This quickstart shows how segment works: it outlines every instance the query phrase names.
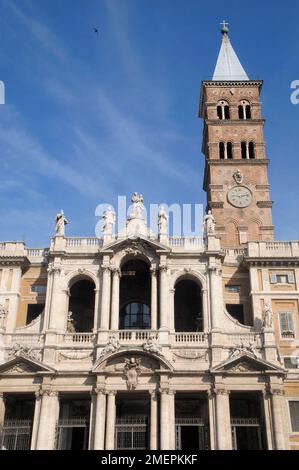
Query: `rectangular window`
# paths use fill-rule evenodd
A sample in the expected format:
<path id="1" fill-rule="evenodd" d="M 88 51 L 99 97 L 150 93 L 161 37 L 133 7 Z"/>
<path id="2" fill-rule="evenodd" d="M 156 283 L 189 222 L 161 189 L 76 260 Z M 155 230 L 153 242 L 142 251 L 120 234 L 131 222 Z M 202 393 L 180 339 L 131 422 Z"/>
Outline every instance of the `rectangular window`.
<path id="1" fill-rule="evenodd" d="M 295 278 L 293 273 L 280 273 L 282 274 L 276 273 L 270 273 L 270 283 L 273 284 L 294 284 L 295 282 Z"/>
<path id="2" fill-rule="evenodd" d="M 281 337 L 285 339 L 290 339 L 295 338 L 295 329 L 293 313 L 285 312 L 282 313 L 280 313 L 279 312 Z"/>
<path id="3" fill-rule="evenodd" d="M 298 369 L 299 367 L 299 358 L 294 356 L 295 357 L 285 357 L 284 360 L 284 365 L 286 369 Z"/>
<path id="4" fill-rule="evenodd" d="M 292 432 L 299 432 L 299 401 L 290 401 L 289 404 L 290 413 L 292 429 Z"/>
<path id="5" fill-rule="evenodd" d="M 226 291 L 230 293 L 240 293 L 241 291 L 241 286 L 235 285 L 226 285 L 225 288 Z"/>
<path id="6" fill-rule="evenodd" d="M 31 292 L 40 293 L 45 293 L 47 289 L 47 286 L 45 285 L 32 285 L 31 288 Z"/>

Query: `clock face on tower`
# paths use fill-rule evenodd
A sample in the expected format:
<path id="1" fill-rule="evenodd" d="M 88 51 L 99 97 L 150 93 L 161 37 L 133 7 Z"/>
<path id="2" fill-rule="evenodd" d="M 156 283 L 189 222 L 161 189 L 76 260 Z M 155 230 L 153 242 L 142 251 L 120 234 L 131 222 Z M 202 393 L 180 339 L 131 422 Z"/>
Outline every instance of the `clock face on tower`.
<path id="1" fill-rule="evenodd" d="M 235 207 L 239 208 L 243 208 L 247 207 L 251 204 L 252 200 L 252 196 L 251 192 L 247 187 L 243 186 L 235 186 L 229 190 L 227 197 L 228 197 L 228 201 Z"/>

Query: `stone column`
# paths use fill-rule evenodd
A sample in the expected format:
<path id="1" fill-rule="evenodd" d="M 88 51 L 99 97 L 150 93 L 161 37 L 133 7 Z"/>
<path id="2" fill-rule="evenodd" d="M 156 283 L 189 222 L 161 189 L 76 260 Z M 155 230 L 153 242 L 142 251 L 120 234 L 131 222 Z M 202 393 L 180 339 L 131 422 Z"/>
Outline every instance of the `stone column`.
<path id="1" fill-rule="evenodd" d="M 211 322 L 212 330 L 218 330 L 221 326 L 221 319 L 223 312 L 224 307 L 223 302 L 222 288 L 221 281 L 220 270 L 213 266 L 209 268 L 210 278 L 210 302 L 211 318 Z"/>
<path id="2" fill-rule="evenodd" d="M 48 390 L 44 390 L 42 393 L 42 397 L 40 415 L 36 448 L 38 450 L 54 450 L 55 440 L 56 427 L 58 416 L 59 410 L 59 406 L 58 393 Z"/>
<path id="3" fill-rule="evenodd" d="M 13 269 L 13 274 L 12 283 L 10 288 L 8 292 L 6 293 L 6 297 L 8 301 L 8 313 L 6 321 L 6 333 L 10 333 L 14 332 L 16 327 L 18 310 L 20 297 L 20 288 L 22 273 L 21 267 L 19 266 Z"/>
<path id="4" fill-rule="evenodd" d="M 112 297 L 111 318 L 111 330 L 118 330 L 119 328 L 119 299 L 120 279 L 121 271 L 117 268 L 115 268 L 112 272 L 113 272 L 112 293 Z"/>
<path id="5" fill-rule="evenodd" d="M 50 305 L 49 310 L 49 329 L 52 330 L 57 330 L 58 316 L 59 311 L 60 305 L 57 311 L 56 306 L 56 304 L 58 308 L 58 303 L 57 298 L 58 296 L 58 300 L 60 300 L 59 289 L 59 279 L 61 271 L 61 268 L 57 266 L 58 267 L 51 266 L 53 267 L 49 267 L 48 271 L 49 273 L 52 277 L 52 288 Z"/>
<path id="6" fill-rule="evenodd" d="M 165 265 L 161 265 L 160 268 L 160 329 L 168 330 L 168 319 L 167 290 L 168 292 L 167 285 L 167 266 Z"/>
<path id="7" fill-rule="evenodd" d="M 156 391 L 151 391 L 150 394 L 150 450 L 157 450 L 157 439 L 158 435 L 157 422 L 157 395 Z"/>
<path id="8" fill-rule="evenodd" d="M 264 415 L 265 428 L 267 443 L 267 450 L 273 450 L 274 445 L 273 444 L 272 428 L 271 417 L 271 407 L 270 396 L 269 394 L 265 389 L 262 393 L 262 401 L 263 405 L 262 407 Z"/>
<path id="9" fill-rule="evenodd" d="M 31 450 L 35 450 L 36 449 L 37 439 L 39 427 L 40 414 L 41 406 L 41 393 L 42 392 L 39 391 L 35 392 L 35 404 L 34 415 L 32 431 L 31 444 L 30 448 Z"/>
<path id="10" fill-rule="evenodd" d="M 101 314 L 100 329 L 103 330 L 108 330 L 109 328 L 110 305 L 110 297 L 111 279 L 111 275 L 110 268 L 107 266 L 102 266 L 102 285 L 101 308 Z"/>
<path id="11" fill-rule="evenodd" d="M 116 406 L 115 401 L 116 391 L 109 391 L 108 396 L 107 412 L 106 427 L 106 440 L 105 449 L 108 450 L 114 450 L 115 444 L 115 432 L 116 410 Z"/>
<path id="12" fill-rule="evenodd" d="M 105 428 L 106 406 L 106 394 L 104 389 L 99 389 L 95 389 L 96 399 L 96 408 L 94 416 L 95 416 L 94 433 L 94 450 L 104 450 L 105 446 Z M 114 444 L 114 439 L 113 442 Z"/>
<path id="13" fill-rule="evenodd" d="M 168 394 L 168 398 L 169 416 L 169 449 L 171 450 L 175 450 L 176 448 L 176 435 L 175 414 L 175 391 L 170 390 Z"/>
<path id="14" fill-rule="evenodd" d="M 95 333 L 98 329 L 99 321 L 98 315 L 99 309 L 99 289 L 97 288 L 94 289 L 95 293 L 95 297 L 94 312 L 94 323 L 93 330 Z"/>
<path id="15" fill-rule="evenodd" d="M 271 389 L 271 399 L 272 417 L 274 434 L 275 450 L 287 450 L 284 433 L 283 412 L 284 414 L 284 392 L 281 388 Z"/>
<path id="16" fill-rule="evenodd" d="M 173 334 L 175 331 L 175 288 L 171 289 L 170 288 L 169 295 L 170 293 L 169 304 L 169 312 L 168 319 L 169 329 Z"/>
<path id="17" fill-rule="evenodd" d="M 202 313 L 203 321 L 203 331 L 209 331 L 211 327 L 210 322 L 209 314 L 208 310 L 207 293 L 207 289 L 202 289 L 201 292 Z"/>
<path id="18" fill-rule="evenodd" d="M 169 450 L 170 448 L 169 424 L 169 396 L 168 394 L 169 390 L 167 389 L 161 389 L 160 394 L 160 449 L 163 450 Z"/>
<path id="19" fill-rule="evenodd" d="M 152 267 L 150 270 L 151 274 L 151 330 L 156 331 L 157 329 L 157 273 L 156 268 Z"/>
<path id="20" fill-rule="evenodd" d="M 229 392 L 224 389 L 215 389 L 216 399 L 216 426 L 217 446 L 217 450 L 232 450 L 232 435 L 230 417 L 229 396 Z"/>
<path id="21" fill-rule="evenodd" d="M 209 425 L 210 446 L 210 450 L 215 450 L 216 448 L 216 440 L 215 429 L 216 425 L 215 420 L 215 395 L 213 391 L 212 390 L 208 390 L 207 395 L 208 405 Z"/>
<path id="22" fill-rule="evenodd" d="M 4 395 L 1 391 L 0 394 L 0 430 L 3 425 L 5 416 L 5 408 Z"/>

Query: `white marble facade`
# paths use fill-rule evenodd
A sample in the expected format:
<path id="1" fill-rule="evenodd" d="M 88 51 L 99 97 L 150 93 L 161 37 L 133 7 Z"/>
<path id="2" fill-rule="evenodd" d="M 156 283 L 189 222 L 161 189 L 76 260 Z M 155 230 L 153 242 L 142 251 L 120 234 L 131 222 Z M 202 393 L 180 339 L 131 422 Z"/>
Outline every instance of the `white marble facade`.
<path id="1" fill-rule="evenodd" d="M 244 326 L 232 318 L 224 307 L 222 280 L 222 271 L 225 264 L 240 263 L 240 259 L 256 260 L 256 250 L 267 249 L 271 259 L 271 246 L 264 242 L 249 244 L 247 250 L 223 250 L 213 230 L 205 239 L 174 239 L 164 233 L 156 236 L 141 229 L 141 234 L 115 236 L 111 234 L 104 239 L 70 238 L 58 234 L 54 237 L 48 252 L 29 250 L 22 244 L 12 243 L 2 247 L 1 256 L 13 270 L 13 287 L 8 311 L 0 333 L 1 362 L 0 369 L 0 421 L 5 422 L 5 396 L 28 394 L 35 397 L 30 443 L 32 449 L 57 449 L 58 424 L 61 417 L 61 404 L 64 397 L 84 397 L 90 404 L 87 422 L 88 435 L 85 447 L 91 449 L 113 449 L 119 445 L 116 436 L 120 399 L 133 403 L 135 398 L 146 404 L 146 410 L 139 416 L 147 415 L 147 449 L 177 449 L 180 444 L 179 437 L 183 424 L 203 425 L 202 416 L 192 423 L 190 414 L 178 416 L 177 406 L 190 396 L 194 402 L 198 399 L 206 411 L 204 448 L 213 449 L 231 449 L 236 446 L 234 434 L 240 429 L 234 426 L 250 423 L 249 417 L 237 419 L 231 415 L 233 397 L 243 392 L 251 394 L 260 402 L 259 426 L 263 426 L 263 449 L 288 449 L 287 403 L 284 396 L 285 369 L 279 357 L 274 330 L 269 321 L 265 324 L 258 297 L 265 295 L 256 291 L 253 303 L 254 326 Z M 119 322 L 120 300 L 120 283 L 124 261 L 141 260 L 148 265 L 150 278 L 150 326 L 145 329 L 121 329 Z M 46 263 L 48 267 L 48 278 L 45 309 L 42 315 L 27 327 L 15 328 L 22 266 L 25 260 L 31 264 Z M 198 331 L 175 331 L 175 291 L 179 280 L 192 280 L 201 288 L 202 326 Z M 93 280 L 95 295 L 92 329 L 88 332 L 70 332 L 68 326 L 70 289 L 74 282 L 83 279 Z M 251 282 L 254 287 L 256 272 L 254 262 L 250 270 Z M 271 243 L 273 258 L 277 257 L 277 251 Z M 299 250 L 299 243 L 288 246 L 294 250 Z"/>

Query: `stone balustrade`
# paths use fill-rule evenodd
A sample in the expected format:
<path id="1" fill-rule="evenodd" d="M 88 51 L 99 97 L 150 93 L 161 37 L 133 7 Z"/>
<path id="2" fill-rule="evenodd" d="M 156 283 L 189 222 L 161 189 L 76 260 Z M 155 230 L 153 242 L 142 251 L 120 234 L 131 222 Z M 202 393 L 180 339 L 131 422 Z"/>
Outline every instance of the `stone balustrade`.
<path id="1" fill-rule="evenodd" d="M 153 335 L 153 336 L 157 337 L 157 332 L 149 330 L 121 330 L 117 332 L 119 342 L 122 343 L 127 343 L 136 344 L 141 343 L 141 344 L 147 341 L 149 337 Z"/>
<path id="2" fill-rule="evenodd" d="M 67 333 L 62 336 L 62 337 L 61 341 L 67 344 L 73 344 L 80 345 L 93 344 L 93 343 L 95 339 L 95 334 L 91 333 Z"/>
<path id="3" fill-rule="evenodd" d="M 204 251 L 204 247 L 203 238 L 199 237 L 169 237 L 168 240 L 169 246 L 174 249 L 195 250 Z"/>
<path id="4" fill-rule="evenodd" d="M 184 345 L 189 345 L 187 344 L 194 345 L 202 345 L 202 344 L 206 345 L 208 340 L 208 336 L 206 333 L 196 332 L 194 333 L 176 333 L 172 335 L 175 344 Z"/>
<path id="5" fill-rule="evenodd" d="M 36 333 L 14 333 L 10 334 L 6 334 L 5 337 L 5 341 L 6 345 L 22 345 L 30 347 L 31 346 L 42 346 L 44 338 L 44 334 Z"/>
<path id="6" fill-rule="evenodd" d="M 299 241 L 293 241 L 291 242 L 248 242 L 248 257 L 257 258 L 262 257 L 260 258 L 279 257 L 299 257 Z"/>

